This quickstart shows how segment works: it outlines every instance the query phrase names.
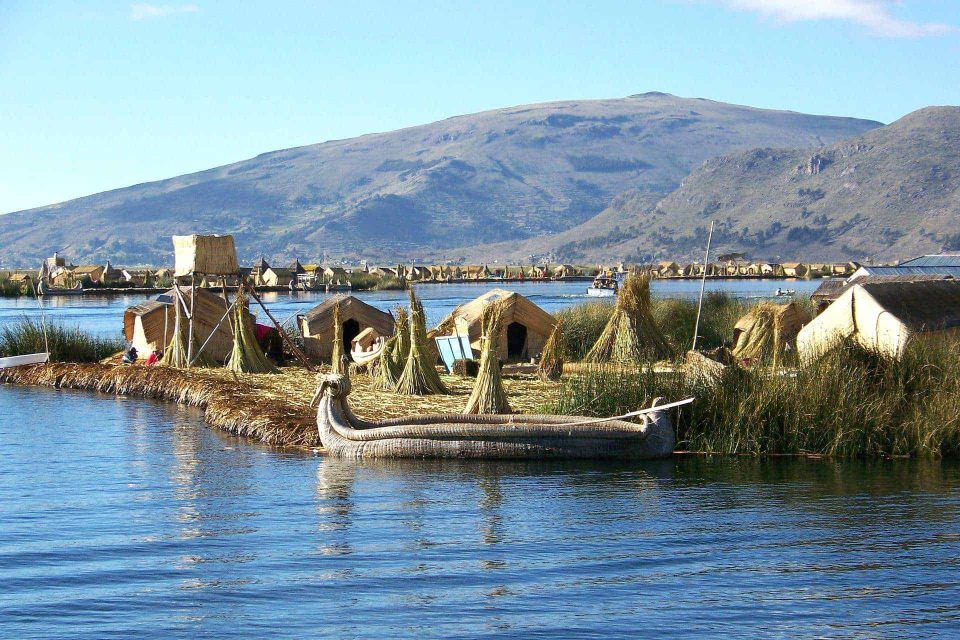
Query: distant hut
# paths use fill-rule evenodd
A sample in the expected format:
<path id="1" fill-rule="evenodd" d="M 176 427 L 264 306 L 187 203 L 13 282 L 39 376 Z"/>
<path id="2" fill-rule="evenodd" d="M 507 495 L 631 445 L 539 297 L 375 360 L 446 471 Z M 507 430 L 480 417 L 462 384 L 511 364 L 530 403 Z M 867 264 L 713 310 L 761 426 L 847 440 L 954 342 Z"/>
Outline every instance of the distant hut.
<path id="1" fill-rule="evenodd" d="M 290 269 L 277 267 L 269 267 L 266 271 L 261 274 L 260 278 L 261 286 L 272 287 L 284 287 L 288 286 L 294 277 Z"/>
<path id="2" fill-rule="evenodd" d="M 573 265 L 567 264 L 563 264 L 554 268 L 552 272 L 552 277 L 555 279 L 559 279 L 576 276 L 577 274 L 576 270 Z"/>
<path id="3" fill-rule="evenodd" d="M 459 306 L 438 325 L 434 331 L 435 335 L 467 334 L 474 349 L 479 350 L 482 329 L 481 324 L 483 309 L 492 302 L 503 299 L 505 305 L 501 334 L 498 338 L 498 357 L 503 361 L 524 361 L 539 355 L 556 323 L 554 317 L 520 294 L 500 289 L 494 289 L 470 302 Z"/>
<path id="4" fill-rule="evenodd" d="M 305 349 L 308 356 L 317 361 L 330 361 L 334 337 L 333 314 L 334 307 L 339 307 L 339 318 L 342 344 L 349 345 L 364 329 L 371 328 L 383 337 L 392 336 L 394 324 L 393 316 L 370 305 L 352 296 L 335 296 L 327 299 L 306 313 L 297 316 L 297 323 L 304 341 Z"/>
<path id="5" fill-rule="evenodd" d="M 113 266 L 109 260 L 103 268 L 101 278 L 101 282 L 107 285 L 125 281 L 123 270 Z"/>
<path id="6" fill-rule="evenodd" d="M 82 281 L 87 280 L 92 284 L 102 284 L 105 266 L 101 265 L 81 265 L 72 270 L 71 277 L 76 281 Z"/>
<path id="7" fill-rule="evenodd" d="M 790 278 L 804 278 L 808 273 L 808 268 L 804 263 L 796 262 L 786 262 L 782 264 L 783 276 Z"/>
<path id="8" fill-rule="evenodd" d="M 657 265 L 657 275 L 660 277 L 674 277 L 681 274 L 681 269 L 677 262 L 671 261 L 660 261 Z"/>
<path id="9" fill-rule="evenodd" d="M 911 282 L 855 282 L 801 331 L 798 337 L 798 348 L 801 358 L 808 361 L 824 353 L 844 339 L 852 339 L 867 347 L 895 358 L 901 357 L 908 343 L 915 338 L 960 335 L 960 282 L 953 279 Z"/>
<path id="10" fill-rule="evenodd" d="M 164 350 L 174 335 L 176 292 L 172 289 L 150 300 L 127 308 L 124 313 L 124 336 L 140 353 L 147 354 L 156 349 Z M 233 347 L 233 336 L 228 319 L 220 322 L 227 310 L 228 304 L 222 296 L 209 290 L 198 287 L 195 293 L 194 337 L 198 346 L 208 342 L 202 353 L 207 359 L 221 363 L 225 362 Z M 180 287 L 180 291 L 189 309 L 192 287 Z"/>
<path id="11" fill-rule="evenodd" d="M 262 255 L 260 260 L 254 263 L 249 275 L 255 286 L 260 286 L 263 284 L 262 279 L 264 273 L 271 268 L 270 266 Z"/>
<path id="12" fill-rule="evenodd" d="M 772 277 L 778 275 L 780 269 L 780 265 L 775 263 L 764 262 L 759 264 L 759 274 L 765 276 Z"/>

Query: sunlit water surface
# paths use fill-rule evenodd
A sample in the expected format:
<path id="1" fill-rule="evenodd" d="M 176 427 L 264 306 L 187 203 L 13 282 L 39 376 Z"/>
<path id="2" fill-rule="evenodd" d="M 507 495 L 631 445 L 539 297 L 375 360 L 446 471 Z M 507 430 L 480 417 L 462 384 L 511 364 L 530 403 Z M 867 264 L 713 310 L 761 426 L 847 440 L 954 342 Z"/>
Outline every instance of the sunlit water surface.
<path id="1" fill-rule="evenodd" d="M 205 428 L 198 412 L 169 404 L 68 391 L 0 386 L 0 637 L 144 638 L 199 637 L 528 637 L 725 636 L 956 637 L 960 632 L 960 469 L 952 463 L 904 461 L 860 462 L 681 458 L 646 464 L 348 462 L 264 448 Z"/>

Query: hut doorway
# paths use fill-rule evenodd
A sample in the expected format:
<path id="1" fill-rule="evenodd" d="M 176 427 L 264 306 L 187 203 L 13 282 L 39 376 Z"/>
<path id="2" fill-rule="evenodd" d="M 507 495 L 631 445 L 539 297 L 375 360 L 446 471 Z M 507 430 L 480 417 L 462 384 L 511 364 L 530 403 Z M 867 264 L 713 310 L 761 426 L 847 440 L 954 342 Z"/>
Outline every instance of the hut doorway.
<path id="1" fill-rule="evenodd" d="M 509 360 L 523 359 L 525 356 L 525 349 L 527 337 L 527 327 L 519 322 L 512 322 L 507 327 L 507 355 Z"/>
<path id="2" fill-rule="evenodd" d="M 342 338 L 345 352 L 349 354 L 352 341 L 361 331 L 359 322 L 355 319 L 351 318 L 342 323 Z"/>

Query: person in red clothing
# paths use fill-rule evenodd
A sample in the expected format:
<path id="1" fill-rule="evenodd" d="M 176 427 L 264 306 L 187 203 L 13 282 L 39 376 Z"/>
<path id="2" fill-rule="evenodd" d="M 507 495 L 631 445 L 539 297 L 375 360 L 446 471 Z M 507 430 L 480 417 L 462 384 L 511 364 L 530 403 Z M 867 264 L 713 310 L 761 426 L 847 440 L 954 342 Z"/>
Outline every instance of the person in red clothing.
<path id="1" fill-rule="evenodd" d="M 145 364 L 148 365 L 153 365 L 157 363 L 162 358 L 162 354 L 155 348 L 148 357 Z"/>

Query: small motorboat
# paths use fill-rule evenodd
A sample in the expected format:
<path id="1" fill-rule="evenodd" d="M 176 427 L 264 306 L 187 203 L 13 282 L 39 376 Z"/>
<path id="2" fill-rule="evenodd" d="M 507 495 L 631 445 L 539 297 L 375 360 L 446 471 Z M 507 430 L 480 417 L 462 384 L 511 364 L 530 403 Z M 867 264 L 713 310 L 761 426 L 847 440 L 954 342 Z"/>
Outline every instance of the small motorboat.
<path id="1" fill-rule="evenodd" d="M 778 287 L 774 293 L 772 297 L 790 297 L 795 295 L 797 291 L 790 289 L 783 289 Z"/>
<path id="2" fill-rule="evenodd" d="M 593 281 L 590 287 L 587 288 L 586 292 L 589 297 L 612 297 L 616 296 L 622 281 L 622 275 L 618 273 L 611 275 L 599 275 Z"/>
<path id="3" fill-rule="evenodd" d="M 518 414 L 497 415 L 446 414 L 415 416 L 375 422 L 365 421 L 354 415 L 347 401 L 351 389 L 349 377 L 342 375 L 321 375 L 313 401 L 317 406 L 317 424 L 320 439 L 328 454 L 335 457 L 357 459 L 382 458 L 457 459 L 649 459 L 669 457 L 673 451 L 676 436 L 667 409 L 691 403 L 693 398 L 661 406 L 656 399 L 651 407 L 613 418 L 587 418 L 567 416 Z M 627 417 L 642 417 L 642 423 L 627 422 Z"/>

